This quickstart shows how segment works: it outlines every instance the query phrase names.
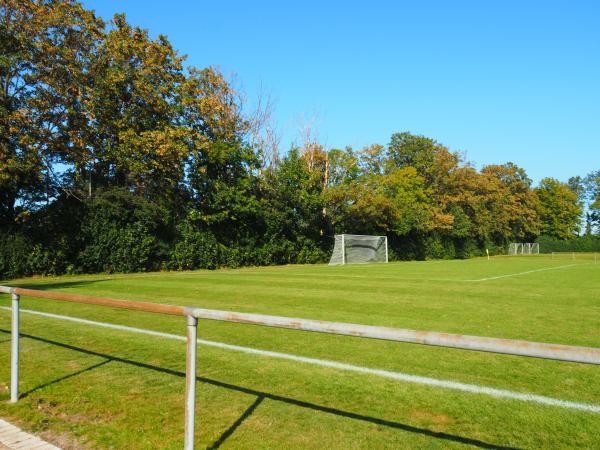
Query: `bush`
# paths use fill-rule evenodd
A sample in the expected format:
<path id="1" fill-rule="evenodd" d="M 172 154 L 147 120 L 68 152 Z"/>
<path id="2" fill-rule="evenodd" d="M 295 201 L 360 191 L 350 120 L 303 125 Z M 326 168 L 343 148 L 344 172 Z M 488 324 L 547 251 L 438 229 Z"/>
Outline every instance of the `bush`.
<path id="1" fill-rule="evenodd" d="M 32 251 L 33 246 L 22 234 L 6 234 L 0 234 L 0 279 L 8 279 L 26 275 L 31 275 L 28 258 Z"/>
<path id="2" fill-rule="evenodd" d="M 536 242 L 538 242 L 540 247 L 540 253 L 563 252 L 600 252 L 600 236 L 577 236 L 567 240 L 563 240 L 548 236 L 540 236 Z"/>
<path id="3" fill-rule="evenodd" d="M 300 237 L 298 244 L 299 249 L 295 263 L 304 264 L 312 264 L 324 262 L 328 259 L 326 254 L 322 249 L 318 247 L 317 243 L 309 239 L 304 237 Z"/>
<path id="4" fill-rule="evenodd" d="M 178 234 L 178 238 L 170 254 L 168 268 L 176 270 L 209 269 L 215 269 L 219 267 L 219 247 L 215 237 L 211 232 L 198 230 L 188 221 L 184 221 L 177 228 Z"/>
<path id="5" fill-rule="evenodd" d="M 466 238 L 464 239 L 459 239 L 455 240 L 455 257 L 461 259 L 466 259 L 477 256 L 482 256 L 485 252 L 484 244 L 479 243 L 477 240 L 470 238 Z M 449 258 L 453 258 L 450 255 Z"/>
<path id="6" fill-rule="evenodd" d="M 52 246 L 39 243 L 33 244 L 30 239 L 19 233 L 17 234 L 4 234 L 0 235 L 0 279 L 10 279 L 24 276 L 39 275 L 60 275 L 66 272 L 69 261 L 67 255 L 68 249 L 68 245 L 64 239 L 61 239 Z"/>
<path id="7" fill-rule="evenodd" d="M 47 247 L 40 244 L 35 244 L 27 258 L 27 270 L 28 274 L 48 275 L 60 275 L 65 273 L 68 262 L 67 254 L 68 250 L 68 244 L 62 239 L 52 247 Z"/>
<path id="8" fill-rule="evenodd" d="M 77 259 L 78 266 L 85 272 L 132 272 L 154 270 L 160 268 L 165 257 L 163 241 L 168 234 L 168 214 L 159 206 L 124 189 L 113 189 L 100 193 L 87 204 L 88 210 L 81 231 L 83 247 Z"/>
<path id="9" fill-rule="evenodd" d="M 424 259 L 436 259 L 455 258 L 455 246 L 451 240 L 437 234 L 432 235 L 427 237 L 424 242 Z M 461 241 L 458 238 L 457 241 Z"/>

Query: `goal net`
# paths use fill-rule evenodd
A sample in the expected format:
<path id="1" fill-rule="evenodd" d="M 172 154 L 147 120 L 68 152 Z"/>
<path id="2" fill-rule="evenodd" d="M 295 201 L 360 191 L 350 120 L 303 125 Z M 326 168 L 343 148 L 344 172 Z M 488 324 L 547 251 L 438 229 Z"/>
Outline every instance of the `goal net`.
<path id="1" fill-rule="evenodd" d="M 551 259 L 556 260 L 585 260 L 592 261 L 597 264 L 600 259 L 600 254 L 597 252 L 580 252 L 573 251 L 569 252 L 551 252 Z"/>
<path id="2" fill-rule="evenodd" d="M 508 254 L 511 255 L 526 255 L 539 254 L 539 243 L 512 243 L 509 245 Z"/>
<path id="3" fill-rule="evenodd" d="M 388 263 L 388 257 L 387 236 L 381 236 L 340 234 L 342 235 L 335 235 L 335 243 L 333 252 L 330 260 L 329 265 L 355 264 L 362 263 L 374 263 L 379 262 L 384 263 Z"/>

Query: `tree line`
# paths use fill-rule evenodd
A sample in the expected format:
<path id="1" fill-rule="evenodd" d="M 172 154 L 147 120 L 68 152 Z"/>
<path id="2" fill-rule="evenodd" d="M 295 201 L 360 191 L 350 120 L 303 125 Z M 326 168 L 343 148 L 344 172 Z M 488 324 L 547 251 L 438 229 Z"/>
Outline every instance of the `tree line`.
<path id="1" fill-rule="evenodd" d="M 387 234 L 392 259 L 463 258 L 479 254 L 487 248 L 500 254 L 510 241 L 533 242 L 540 236 L 566 241 L 582 234 L 595 239 L 600 223 L 600 170 L 564 182 L 545 177 L 536 187 L 523 169 L 511 163 L 488 165 L 477 171 L 463 156 L 433 139 L 405 132 L 393 134 L 387 146 L 375 144 L 361 149 L 328 149 L 310 136 L 279 156 L 268 107 L 248 113 L 243 96 L 217 68 L 192 68 L 163 34 L 153 39 L 148 31 L 127 23 L 126 16 L 117 14 L 108 23 L 73 0 L 0 0 L 0 278 L 35 274 L 192 269 L 327 261 L 336 233 Z"/>

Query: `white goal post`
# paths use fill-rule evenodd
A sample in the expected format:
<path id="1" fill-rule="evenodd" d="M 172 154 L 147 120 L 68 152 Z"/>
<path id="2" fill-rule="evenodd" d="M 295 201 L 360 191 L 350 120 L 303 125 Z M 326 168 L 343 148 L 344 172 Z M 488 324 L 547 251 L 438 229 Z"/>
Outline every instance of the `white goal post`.
<path id="1" fill-rule="evenodd" d="M 388 243 L 387 236 L 356 235 L 350 234 L 335 235 L 335 244 L 329 265 L 360 264 L 363 263 L 388 263 Z"/>
<path id="2" fill-rule="evenodd" d="M 539 243 L 510 243 L 508 250 L 508 255 L 528 255 L 539 254 Z"/>

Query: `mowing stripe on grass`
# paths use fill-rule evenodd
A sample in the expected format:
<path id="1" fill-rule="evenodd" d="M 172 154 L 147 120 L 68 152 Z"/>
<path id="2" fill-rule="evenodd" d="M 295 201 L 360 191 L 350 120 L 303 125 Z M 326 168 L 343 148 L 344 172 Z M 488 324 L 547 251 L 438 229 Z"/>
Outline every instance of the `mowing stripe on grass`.
<path id="1" fill-rule="evenodd" d="M 196 340 L 202 345 L 251 354 L 299 362 L 326 367 L 366 374 L 412 383 L 432 386 L 472 393 L 488 395 L 493 397 L 530 402 L 546 405 L 600 414 L 600 405 L 596 405 L 562 400 L 539 395 L 523 393 L 477 385 L 419 376 L 379 369 L 375 369 L 327 360 L 320 359 L 246 347 L 201 339 Z M 175 340 L 186 341 L 187 337 L 173 334 L 102 322 L 24 309 L 20 309 L 21 312 L 48 318 L 63 320 L 100 327 L 155 336 Z M 9 307 L 0 306 L 0 309 L 11 311 Z"/>
<path id="2" fill-rule="evenodd" d="M 523 275 L 538 272 L 558 269 L 571 267 L 585 265 L 588 263 L 580 263 L 578 264 L 572 264 L 553 267 L 550 267 L 532 270 L 516 273 L 484 278 L 479 279 L 463 280 L 465 281 L 476 282 L 481 281 L 485 281 L 499 279 L 510 277 Z"/>

